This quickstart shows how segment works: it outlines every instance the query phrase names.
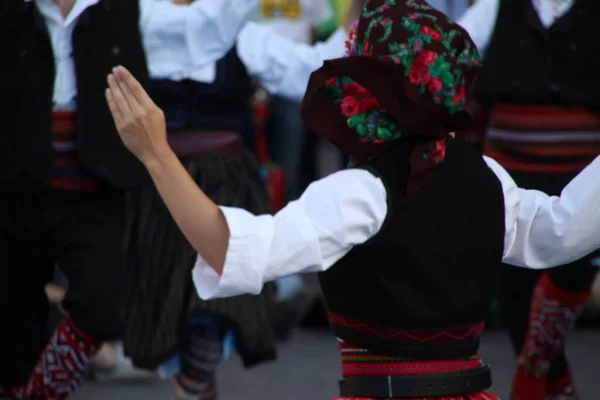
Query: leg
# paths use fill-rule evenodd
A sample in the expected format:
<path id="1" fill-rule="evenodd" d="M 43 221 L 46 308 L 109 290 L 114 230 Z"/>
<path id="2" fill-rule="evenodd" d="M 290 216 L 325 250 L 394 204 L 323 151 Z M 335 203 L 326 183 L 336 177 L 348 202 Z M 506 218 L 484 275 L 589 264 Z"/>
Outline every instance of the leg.
<path id="1" fill-rule="evenodd" d="M 0 194 L 0 303 L 2 307 L 3 327 L 0 331 L 0 352 L 2 359 L 0 366 L 0 398 L 25 398 L 23 391 L 46 340 L 46 326 L 49 310 L 49 303 L 43 288 L 52 277 L 53 263 L 48 254 L 46 238 L 43 228 L 41 203 L 38 196 L 20 196 L 9 194 Z"/>
<path id="2" fill-rule="evenodd" d="M 515 355 L 520 354 L 528 327 L 529 319 L 529 312 L 532 294 L 537 281 L 541 273 L 537 271 L 525 269 L 503 264 L 501 267 L 499 277 L 499 292 L 498 296 L 499 304 L 504 323 L 508 332 Z"/>
<path id="3" fill-rule="evenodd" d="M 124 199 L 121 192 L 99 191 L 90 194 L 52 192 L 48 194 L 48 201 L 52 214 L 52 224 L 55 228 L 52 243 L 57 261 L 67 278 L 70 286 L 63 305 L 70 316 L 62 321 L 45 349 L 30 381 L 30 388 L 48 398 L 66 398 L 79 386 L 90 361 L 99 349 L 102 342 L 121 339 L 123 326 L 118 313 L 120 281 L 124 269 L 123 232 Z"/>
<path id="4" fill-rule="evenodd" d="M 528 330 L 525 339 L 525 343 L 519 357 L 516 376 L 513 387 L 513 398 L 521 399 L 542 400 L 549 389 L 553 391 L 559 390 L 568 391 L 573 399 L 577 398 L 572 383 L 571 376 L 564 354 L 567 332 L 572 329 L 589 296 L 591 286 L 597 270 L 586 259 L 577 261 L 568 265 L 549 270 L 543 274 L 536 286 L 532 299 Z M 557 381 L 557 385 L 552 384 Z"/>
<path id="5" fill-rule="evenodd" d="M 216 380 L 216 370 L 223 356 L 223 343 L 225 336 L 225 331 L 215 322 L 210 321 L 206 324 L 198 324 L 193 327 L 190 333 L 189 343 L 187 347 L 181 354 L 181 372 L 175 376 L 176 388 L 176 398 L 182 400 L 190 398 L 197 400 L 217 400 L 218 396 Z"/>

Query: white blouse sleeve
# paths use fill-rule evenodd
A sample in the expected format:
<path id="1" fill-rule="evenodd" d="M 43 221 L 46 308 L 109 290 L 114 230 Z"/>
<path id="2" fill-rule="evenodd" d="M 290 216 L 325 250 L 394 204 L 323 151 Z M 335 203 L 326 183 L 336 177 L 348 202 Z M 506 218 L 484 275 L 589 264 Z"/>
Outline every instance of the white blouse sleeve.
<path id="1" fill-rule="evenodd" d="M 142 33 L 150 74 L 153 78 L 168 78 L 181 73 L 186 73 L 208 63 L 216 61 L 221 58 L 231 49 L 240 31 L 247 21 L 253 17 L 257 11 L 258 0 L 206 0 L 196 1 L 189 5 L 176 5 L 170 0 L 139 0 L 141 13 L 140 20 L 140 29 Z"/>
<path id="2" fill-rule="evenodd" d="M 583 257 L 600 248 L 600 155 L 564 188 L 560 196 L 550 196 L 535 190 L 527 190 L 519 188 L 509 174 L 495 160 L 485 157 L 487 164 L 501 181 L 505 199 L 506 229 L 503 262 L 517 266 L 533 269 L 542 269 L 563 265 Z"/>
<path id="3" fill-rule="evenodd" d="M 299 273 L 323 271 L 330 267 L 357 245 L 365 242 L 379 231 L 387 214 L 386 192 L 382 181 L 365 170 L 353 169 L 338 172 L 311 184 L 298 201 L 292 202 L 274 216 L 267 215 L 255 216 L 241 209 L 221 207 L 229 226 L 230 238 L 223 272 L 220 276 L 199 256 L 192 273 L 194 282 L 199 296 L 204 299 L 235 296 L 246 293 L 256 294 L 261 291 L 264 283 L 285 276 Z"/>
<path id="4" fill-rule="evenodd" d="M 348 36 L 343 28 L 338 29 L 326 42 L 318 43 L 313 46 L 295 42 L 273 31 L 260 23 L 250 22 L 242 30 L 238 38 L 237 47 L 238 55 L 251 75 L 263 84 L 270 93 L 284 97 L 290 100 L 300 102 L 304 96 L 311 73 L 323 66 L 323 61 L 341 57 L 345 55 L 345 44 Z"/>
<path id="5" fill-rule="evenodd" d="M 468 32 L 479 51 L 482 57 L 488 46 L 493 34 L 499 10 L 500 0 L 478 0 L 475 4 L 468 8 L 462 16 L 458 19 L 457 23 L 463 27 Z"/>

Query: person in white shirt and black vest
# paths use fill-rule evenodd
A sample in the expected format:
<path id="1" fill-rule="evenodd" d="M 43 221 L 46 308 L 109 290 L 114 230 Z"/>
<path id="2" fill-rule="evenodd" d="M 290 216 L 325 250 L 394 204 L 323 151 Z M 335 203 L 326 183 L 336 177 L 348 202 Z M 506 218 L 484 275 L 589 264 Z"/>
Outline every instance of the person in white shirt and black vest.
<path id="1" fill-rule="evenodd" d="M 2 52 L 0 67 L 0 131 L 4 133 L 0 154 L 0 300 L 4 322 L 0 334 L 0 398 L 45 399 L 66 398 L 79 384 L 87 366 L 102 342 L 122 338 L 123 324 L 118 311 L 124 266 L 124 193 L 149 181 L 144 166 L 130 154 L 120 141 L 104 99 L 106 76 L 115 64 L 128 65 L 147 88 L 150 68 L 154 75 L 169 76 L 182 68 L 191 69 L 219 59 L 229 50 L 242 26 L 256 12 L 257 0 L 205 0 L 189 7 L 151 0 L 128 1 L 108 0 L 3 0 L 0 5 L 0 40 Z M 69 289 L 64 302 L 68 317 L 60 323 L 49 343 L 44 343 L 49 307 L 43 287 L 52 276 L 55 263 L 59 265 L 69 279 Z M 146 58 L 144 50 L 152 51 L 158 49 L 161 56 Z"/>
<path id="2" fill-rule="evenodd" d="M 350 42 L 350 57 L 327 61 L 311 78 L 303 104 L 303 118 L 307 125 L 342 149 L 354 160 L 354 166 L 311 184 L 298 201 L 293 201 L 275 215 L 255 216 L 242 209 L 216 206 L 194 181 L 168 144 L 164 115 L 128 70 L 118 66 L 108 78 L 107 100 L 123 142 L 145 165 L 176 223 L 199 254 L 192 273 L 199 296 L 205 299 L 260 292 L 265 282 L 300 272 L 321 272 L 321 283 L 334 331 L 341 343 L 343 375 L 338 399 L 402 399 L 489 400 L 498 398 L 486 391 L 491 385 L 489 367 L 476 355 L 501 261 L 525 268 L 542 269 L 565 264 L 600 248 L 600 156 L 572 180 L 559 197 L 519 188 L 501 165 L 451 135 L 452 130 L 467 128 L 471 119 L 464 108 L 480 62 L 476 47 L 465 30 L 421 0 L 369 0 Z"/>
<path id="3" fill-rule="evenodd" d="M 593 78 L 600 67 L 600 37 L 597 26 L 600 15 L 600 2 L 593 0 L 479 0 L 459 20 L 485 55 L 475 94 L 476 101 L 490 114 L 483 144 L 484 154 L 494 157 L 511 175 L 520 186 L 541 190 L 550 194 L 559 194 L 568 182 L 600 153 L 600 87 L 597 79 Z M 512 390 L 512 400 L 579 400 L 565 354 L 566 333 L 572 329 L 588 298 L 597 268 L 591 264 L 591 259 L 586 257 L 571 264 L 544 272 L 516 269 L 504 264 L 501 272 L 499 300 L 503 315 L 518 357 L 517 369 Z"/>

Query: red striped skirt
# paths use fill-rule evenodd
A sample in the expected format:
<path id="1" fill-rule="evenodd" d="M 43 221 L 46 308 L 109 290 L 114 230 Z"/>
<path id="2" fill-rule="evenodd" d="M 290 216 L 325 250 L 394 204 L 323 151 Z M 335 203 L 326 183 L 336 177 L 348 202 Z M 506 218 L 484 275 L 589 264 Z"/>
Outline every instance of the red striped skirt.
<path id="1" fill-rule="evenodd" d="M 587 166 L 600 152 L 600 115 L 581 107 L 538 106 L 506 104 L 495 104 L 491 111 L 484 149 L 484 153 L 496 160 L 509 171 L 558 174 L 578 172 Z"/>
<path id="2" fill-rule="evenodd" d="M 342 374 L 344 378 L 360 376 L 393 376 L 406 375 L 429 374 L 468 371 L 482 367 L 483 363 L 478 356 L 471 357 L 459 360 L 439 361 L 407 361 L 393 357 L 372 354 L 367 350 L 351 346 L 340 340 L 340 349 L 342 357 Z M 500 400 L 496 396 L 488 392 L 483 392 L 466 395 L 449 397 L 421 398 L 399 398 L 396 400 Z M 379 399 L 363 398 L 338 397 L 334 400 L 377 400 Z"/>

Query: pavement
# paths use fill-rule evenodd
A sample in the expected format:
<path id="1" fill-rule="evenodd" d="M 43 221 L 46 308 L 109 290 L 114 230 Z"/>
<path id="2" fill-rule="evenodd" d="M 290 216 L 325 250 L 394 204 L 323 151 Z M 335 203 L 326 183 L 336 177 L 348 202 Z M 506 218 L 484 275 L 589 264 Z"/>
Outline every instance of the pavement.
<path id="1" fill-rule="evenodd" d="M 223 363 L 219 373 L 219 378 L 222 400 L 329 400 L 336 396 L 336 381 L 340 375 L 339 356 L 335 339 L 327 331 L 296 331 L 290 341 L 280 345 L 278 361 L 262 365 L 245 371 L 236 357 Z M 568 354 L 582 400 L 600 400 L 600 376 L 598 372 L 600 365 L 600 331 L 585 330 L 576 332 L 569 336 Z M 156 380 L 135 383 L 99 383 L 88 381 L 73 399 L 78 400 L 138 400 L 172 400 L 171 386 L 167 381 Z M 514 366 L 514 357 L 506 335 L 500 331 L 485 332 L 482 340 L 481 357 L 492 366 L 494 383 L 492 391 L 503 399 L 507 399 Z"/>

